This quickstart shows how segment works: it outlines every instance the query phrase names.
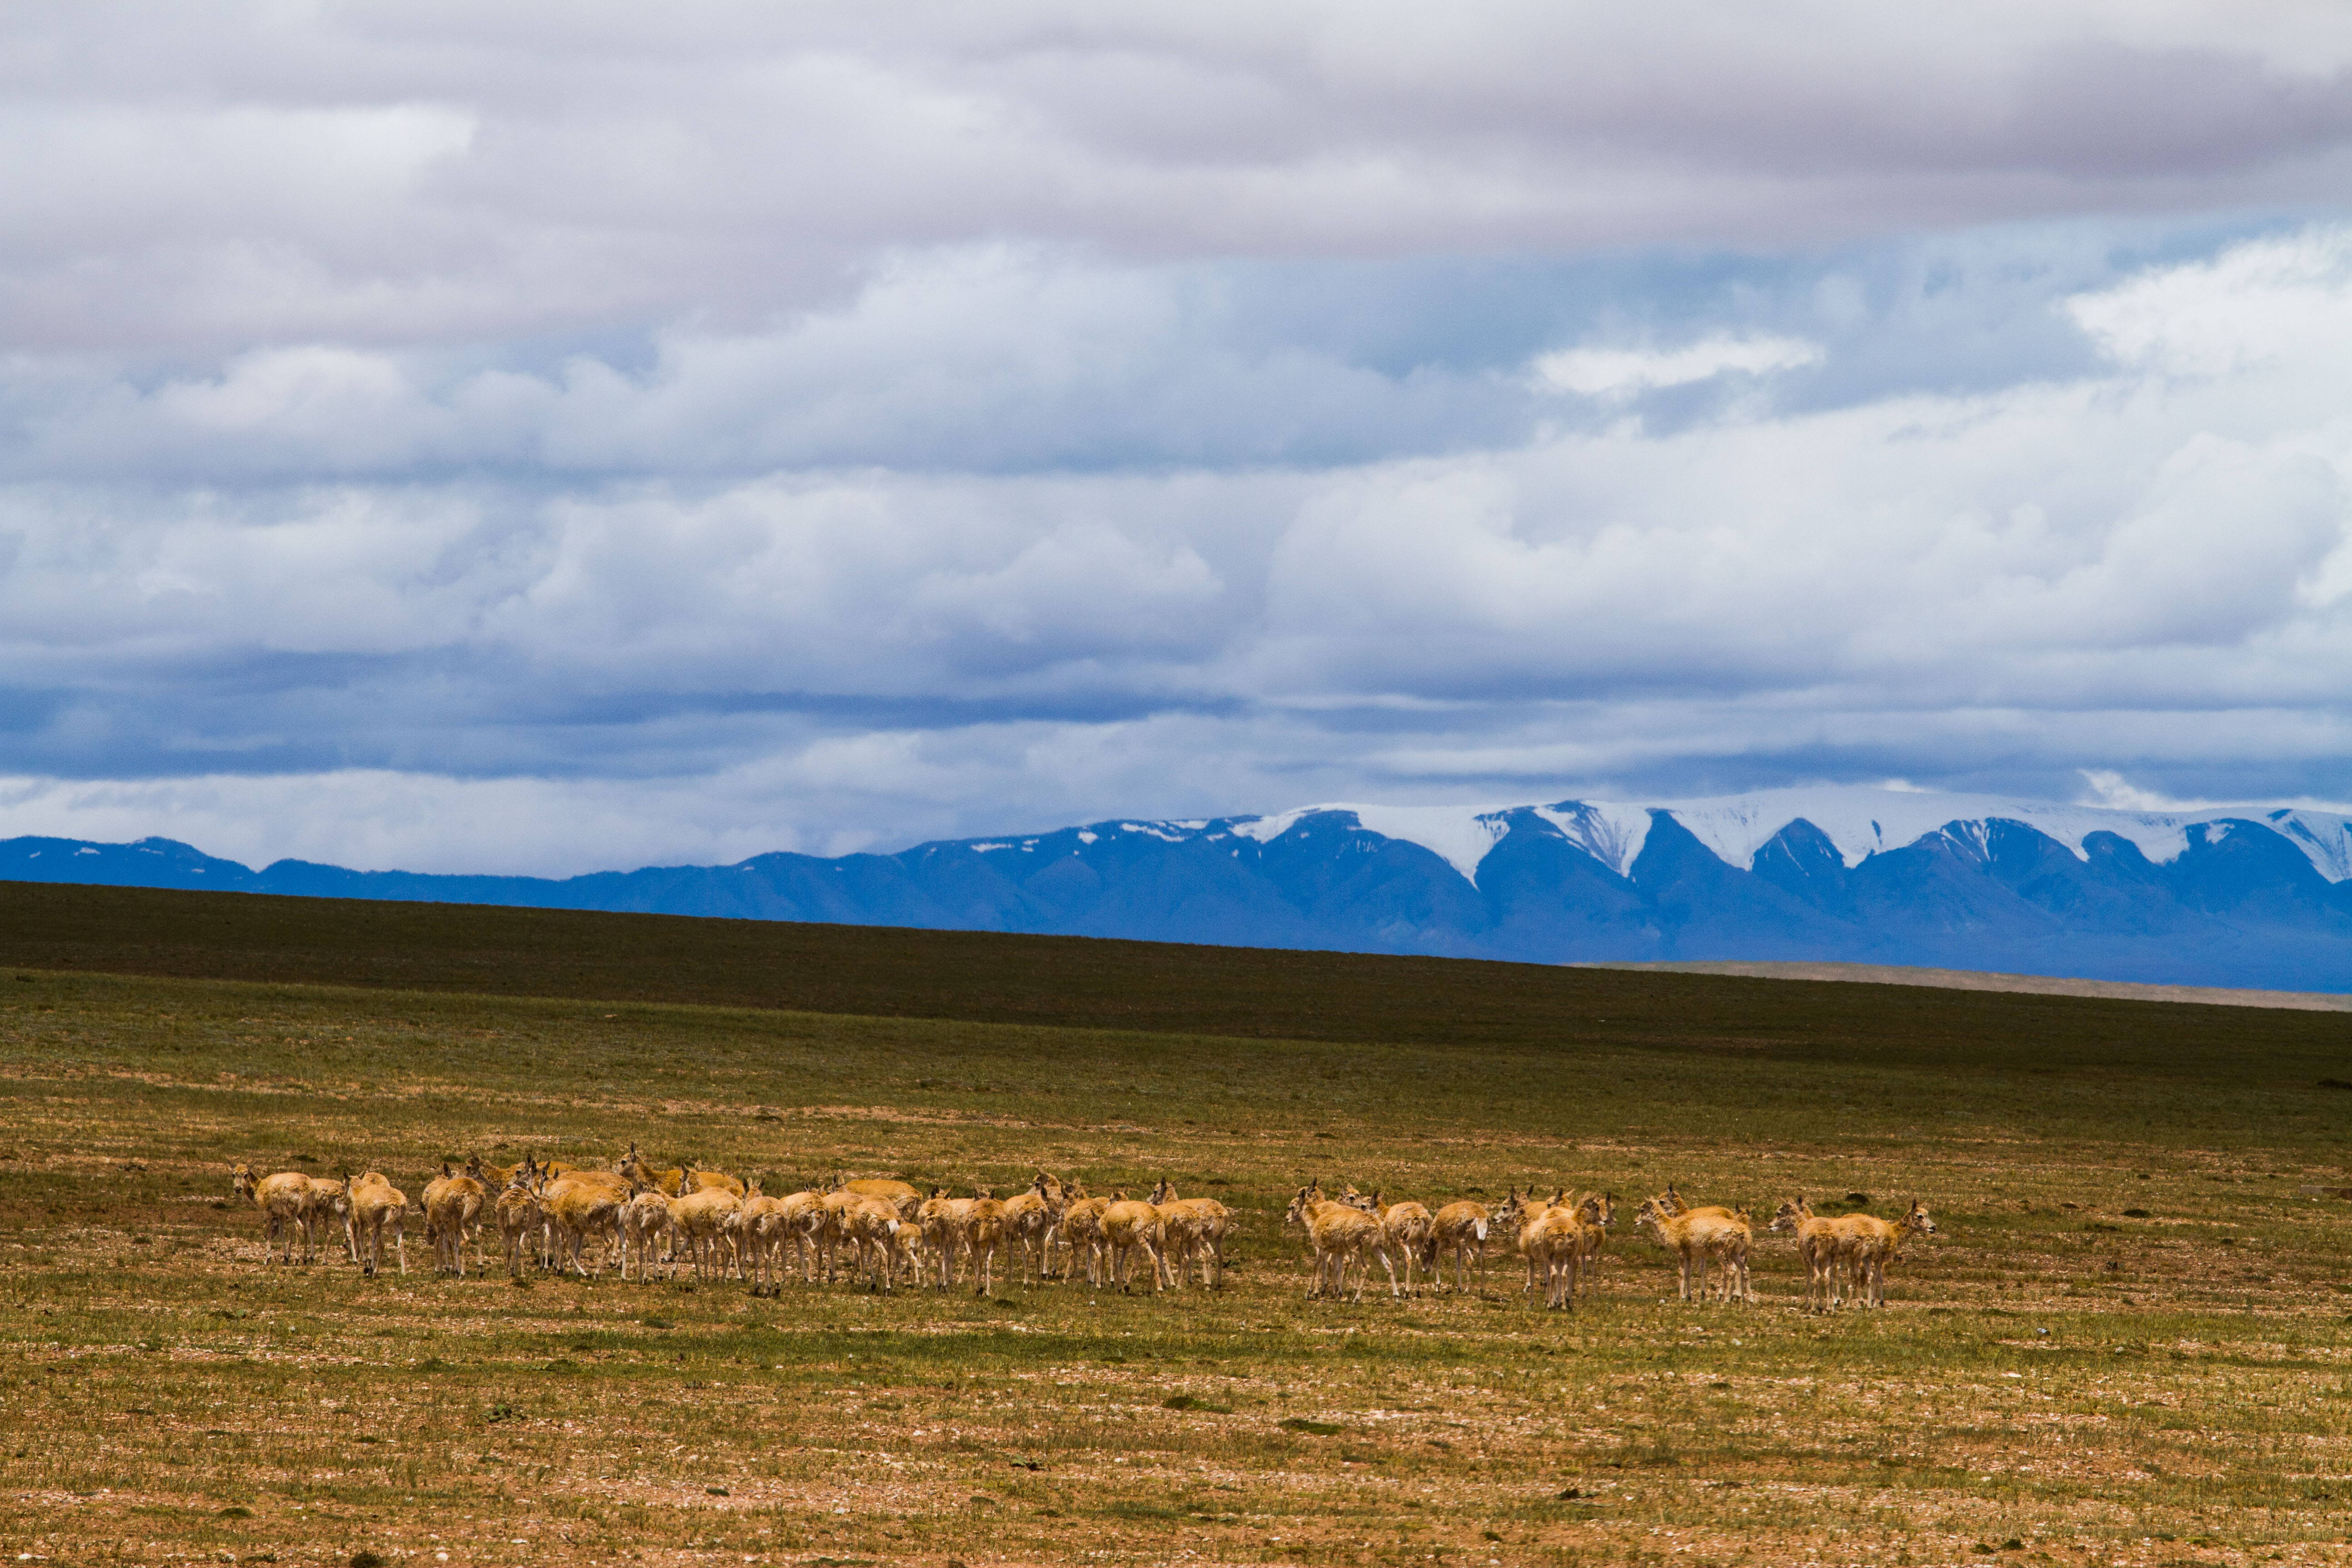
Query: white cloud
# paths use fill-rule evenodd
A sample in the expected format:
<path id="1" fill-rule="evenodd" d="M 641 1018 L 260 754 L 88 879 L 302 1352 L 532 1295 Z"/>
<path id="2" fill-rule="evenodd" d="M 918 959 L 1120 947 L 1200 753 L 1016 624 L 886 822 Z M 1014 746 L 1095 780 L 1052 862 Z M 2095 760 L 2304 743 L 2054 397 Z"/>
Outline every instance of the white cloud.
<path id="1" fill-rule="evenodd" d="M 1728 373 L 1760 375 L 1818 364 L 1826 356 L 1821 345 L 1788 337 L 1717 335 L 1673 350 L 1590 348 L 1559 351 L 1538 357 L 1530 366 L 1536 383 L 1544 389 L 1591 395 L 1620 395 L 1706 381 Z"/>

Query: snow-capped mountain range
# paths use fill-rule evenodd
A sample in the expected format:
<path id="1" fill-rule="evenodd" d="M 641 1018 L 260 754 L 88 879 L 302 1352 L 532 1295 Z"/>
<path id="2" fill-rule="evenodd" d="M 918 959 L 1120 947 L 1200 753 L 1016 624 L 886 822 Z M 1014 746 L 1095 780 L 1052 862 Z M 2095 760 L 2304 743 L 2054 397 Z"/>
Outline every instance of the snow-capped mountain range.
<path id="1" fill-rule="evenodd" d="M 1507 830 L 1514 812 L 1530 811 L 1621 876 L 1629 874 L 1646 840 L 1654 812 L 1666 813 L 1729 866 L 1751 870 L 1758 853 L 1793 822 L 1807 821 L 1829 838 L 1850 870 L 1873 855 L 1904 847 L 1946 828 L 1982 840 L 1989 822 L 2022 823 L 2087 859 L 2084 843 L 2094 834 L 2109 833 L 2132 841 L 2150 862 L 2169 863 L 2187 852 L 2193 827 L 2242 821 L 2264 826 L 2293 842 L 2331 884 L 2352 877 L 2352 818 L 2298 807 L 2220 806 L 2177 812 L 2146 812 L 1907 789 L 1832 786 L 1641 804 L 1567 801 L 1552 805 L 1476 807 L 1385 806 L 1339 804 L 1304 807 L 1272 816 L 1235 819 L 1232 829 L 1266 843 L 1302 818 L 1320 813 L 1351 813 L 1364 829 L 1429 848 L 1469 879 Z M 1205 831 L 1213 825 L 1199 822 L 1156 826 Z"/>
<path id="2" fill-rule="evenodd" d="M 654 868 L 561 879 L 370 872 L 286 860 L 257 872 L 165 839 L 115 846 L 37 837 L 0 841 L 0 878 L 1123 937 L 1151 940 L 1426 953 L 1546 962 L 1738 959 L 1823 959 L 2207 984 L 2352 992 L 2352 817 L 2294 805 L 2144 812 L 1900 789 L 1840 785 L 1669 802 L 1579 801 L 1456 807 L 1328 804 L 1264 816 L 1179 821 L 1116 819 L 1036 835 L 921 844 L 893 855 L 762 855 L 730 867 Z"/>

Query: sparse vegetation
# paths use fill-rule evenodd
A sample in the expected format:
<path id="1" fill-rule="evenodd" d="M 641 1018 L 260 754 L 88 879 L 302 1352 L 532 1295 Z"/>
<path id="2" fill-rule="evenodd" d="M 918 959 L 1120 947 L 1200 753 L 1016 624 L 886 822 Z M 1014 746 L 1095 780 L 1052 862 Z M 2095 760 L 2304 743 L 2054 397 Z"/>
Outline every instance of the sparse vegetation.
<path id="1" fill-rule="evenodd" d="M 1105 946 L 1052 1019 L 1045 964 L 990 963 L 985 940 L 887 933 L 905 952 L 939 940 L 914 1018 L 632 1000 L 621 958 L 558 965 L 467 994 L 446 951 L 425 989 L 395 988 L 390 945 L 366 987 L 69 973 L 17 961 L 0 985 L 0 1539 L 51 1561 L 707 1562 L 1204 1561 L 1307 1563 L 1879 1561 L 2329 1561 L 2352 1523 L 2352 1232 L 2340 1105 L 2312 1085 L 2346 1066 L 2341 1016 L 1400 961 L 1222 952 Z M 311 1266 L 263 1265 L 263 1210 L 232 1192 L 232 1169 L 377 1172 L 417 1193 L 447 1159 L 613 1161 L 635 1140 L 661 1163 L 740 1172 L 780 1194 L 833 1171 L 1015 1192 L 1042 1166 L 1098 1192 L 1212 1194 L 1233 1212 L 1223 1290 L 1136 1291 L 998 1279 L 997 1296 L 703 1282 L 359 1273 L 335 1237 Z M 1514 1263 L 1409 1300 L 1308 1300 L 1305 1239 L 1279 1217 L 1313 1178 L 1432 1203 L 1527 1188 L 1690 1194 L 1766 1215 L 1800 1192 L 1899 1217 L 1916 1194 L 1936 1216 L 1888 1272 L 1885 1312 L 1810 1313 L 1793 1244 L 1756 1226 L 1753 1306 L 1680 1303 L 1674 1260 L 1622 1226 L 1570 1310 L 1544 1311 Z M 1181 1029 L 1187 965 L 1205 966 L 1300 1037 L 1241 1028 L 1232 991 Z M 1102 1026 L 1128 962 L 1150 1033 Z M 313 952 L 357 941 L 316 904 Z M 1384 1016 L 1346 989 L 1363 976 L 1396 1003 Z M 230 942 L 224 971 L 263 962 Z"/>

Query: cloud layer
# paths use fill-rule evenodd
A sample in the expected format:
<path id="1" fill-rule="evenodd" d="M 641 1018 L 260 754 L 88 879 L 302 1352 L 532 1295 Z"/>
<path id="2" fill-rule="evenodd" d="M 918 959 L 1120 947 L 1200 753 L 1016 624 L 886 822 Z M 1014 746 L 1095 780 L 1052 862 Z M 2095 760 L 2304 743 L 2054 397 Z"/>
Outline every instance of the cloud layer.
<path id="1" fill-rule="evenodd" d="M 2207 798 L 2337 795 L 2347 736 L 2352 236 L 2333 208 L 2352 161 L 2352 28 L 2338 7 L 1995 6 L 1932 20 L 1850 5 L 1728 17 L 1718 8 L 979 7 L 813 16 L 765 8 L 92 6 L 29 18 L 0 58 L 0 831 L 171 832 L 221 853 L 439 869 L 549 871 L 1043 826 L 1082 816 L 1268 810 L 1306 799 L 1725 790 L 1879 776 L 2057 796 L 2097 787 Z"/>

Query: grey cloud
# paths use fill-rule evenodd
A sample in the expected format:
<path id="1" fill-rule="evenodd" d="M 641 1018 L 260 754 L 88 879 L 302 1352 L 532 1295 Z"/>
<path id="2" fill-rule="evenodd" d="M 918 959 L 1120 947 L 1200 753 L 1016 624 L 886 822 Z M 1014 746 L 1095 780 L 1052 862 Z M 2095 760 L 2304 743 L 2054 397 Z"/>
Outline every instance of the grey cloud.
<path id="1" fill-rule="evenodd" d="M 15 343 L 138 350 L 324 340 L 382 344 L 584 331 L 615 321 L 745 328 L 839 298 L 883 251 L 1014 239 L 1160 258 L 1459 254 L 1654 244 L 1822 246 L 1871 234 L 2089 211 L 2182 212 L 2335 201 L 2352 157 L 2352 46 L 2318 8 L 2271 17 L 2265 45 L 2226 6 L 2133 19 L 2091 5 L 1929 14 L 1838 5 L 1729 13 L 1714 6 L 1493 8 L 987 5 L 827 13 L 719 4 L 685 13 L 618 6 L 260 12 L 221 6 L 100 3 L 28 16 L 1 72 L 0 177 L 10 189 L 0 324 Z"/>

